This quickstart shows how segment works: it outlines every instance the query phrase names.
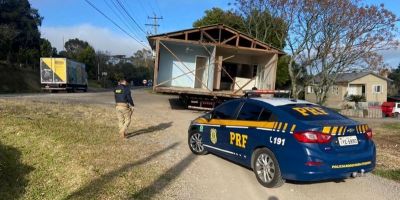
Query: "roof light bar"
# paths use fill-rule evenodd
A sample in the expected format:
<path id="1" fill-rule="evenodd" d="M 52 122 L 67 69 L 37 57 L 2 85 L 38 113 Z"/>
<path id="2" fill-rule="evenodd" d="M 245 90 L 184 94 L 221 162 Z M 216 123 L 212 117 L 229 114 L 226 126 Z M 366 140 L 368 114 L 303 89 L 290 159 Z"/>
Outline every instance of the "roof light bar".
<path id="1" fill-rule="evenodd" d="M 247 94 L 289 94 L 290 92 L 290 90 L 244 90 L 244 93 Z"/>

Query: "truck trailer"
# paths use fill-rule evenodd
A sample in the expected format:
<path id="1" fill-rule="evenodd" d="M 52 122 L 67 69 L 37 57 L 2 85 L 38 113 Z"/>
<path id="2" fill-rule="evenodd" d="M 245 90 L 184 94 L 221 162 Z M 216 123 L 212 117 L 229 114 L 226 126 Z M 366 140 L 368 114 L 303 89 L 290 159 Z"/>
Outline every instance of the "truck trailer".
<path id="1" fill-rule="evenodd" d="M 153 86 L 155 92 L 162 93 L 177 94 L 187 108 L 200 109 L 211 109 L 224 101 L 229 99 L 242 97 L 245 90 L 251 90 L 256 88 L 260 90 L 275 90 L 275 85 L 278 57 L 286 53 L 223 24 L 206 26 L 151 36 L 148 37 L 149 42 L 155 54 L 155 64 Z"/>
<path id="2" fill-rule="evenodd" d="M 73 92 L 79 90 L 86 92 L 88 87 L 86 68 L 85 64 L 78 62 L 65 58 L 40 58 L 40 67 L 41 85 L 43 90 L 48 91 L 62 91 Z"/>

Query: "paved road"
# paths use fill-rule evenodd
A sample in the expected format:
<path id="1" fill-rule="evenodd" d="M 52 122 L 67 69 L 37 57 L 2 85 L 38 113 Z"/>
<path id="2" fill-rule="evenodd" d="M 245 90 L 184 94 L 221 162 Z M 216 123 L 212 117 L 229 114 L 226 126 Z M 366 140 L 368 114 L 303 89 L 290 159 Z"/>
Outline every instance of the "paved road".
<path id="1" fill-rule="evenodd" d="M 166 166 L 169 182 L 161 182 L 160 192 L 153 198 L 166 199 L 263 199 L 267 200 L 286 199 L 319 199 L 365 199 L 400 199 L 400 184 L 371 174 L 355 179 L 347 179 L 341 182 L 332 181 L 313 183 L 299 183 L 287 182 L 281 188 L 269 189 L 262 187 L 257 181 L 252 171 L 237 165 L 213 155 L 193 156 L 187 146 L 187 128 L 190 120 L 201 114 L 201 112 L 185 110 L 176 105 L 176 97 L 165 95 L 156 95 L 144 90 L 134 90 L 134 99 L 137 106 L 134 116 L 142 118 L 152 122 L 155 126 L 167 123 L 173 124 L 164 130 L 165 134 L 159 139 L 165 147 L 179 141 L 179 146 L 170 151 L 167 156 L 161 157 L 159 161 Z M 53 94 L 10 96 L 1 96 L 0 98 L 6 98 L 31 99 L 39 101 L 62 101 L 94 104 L 113 105 L 113 94 L 109 92 L 101 92 L 99 93 Z"/>

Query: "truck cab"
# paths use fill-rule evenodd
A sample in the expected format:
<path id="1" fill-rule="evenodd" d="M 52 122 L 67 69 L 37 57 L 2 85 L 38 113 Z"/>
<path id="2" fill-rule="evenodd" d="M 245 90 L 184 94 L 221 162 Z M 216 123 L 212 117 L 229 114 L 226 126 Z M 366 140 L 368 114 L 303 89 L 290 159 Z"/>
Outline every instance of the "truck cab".
<path id="1" fill-rule="evenodd" d="M 396 102 L 394 105 L 392 112 L 394 117 L 400 118 L 400 102 Z"/>

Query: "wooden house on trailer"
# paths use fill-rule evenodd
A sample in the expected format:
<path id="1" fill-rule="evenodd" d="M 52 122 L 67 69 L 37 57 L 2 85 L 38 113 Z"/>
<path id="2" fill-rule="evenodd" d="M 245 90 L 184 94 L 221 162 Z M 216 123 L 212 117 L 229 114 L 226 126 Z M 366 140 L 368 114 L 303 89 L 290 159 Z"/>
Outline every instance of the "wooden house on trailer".
<path id="1" fill-rule="evenodd" d="M 219 97 L 224 97 L 229 98 L 243 96 L 243 90 L 247 90 L 255 87 L 262 89 L 275 90 L 275 85 L 278 56 L 285 54 L 282 51 L 225 25 L 218 24 L 156 35 L 148 37 L 149 42 L 156 55 L 153 85 L 153 89 L 155 92 L 179 94 L 185 98 L 193 99 L 192 96 L 203 97 L 212 97 L 215 99 Z"/>

